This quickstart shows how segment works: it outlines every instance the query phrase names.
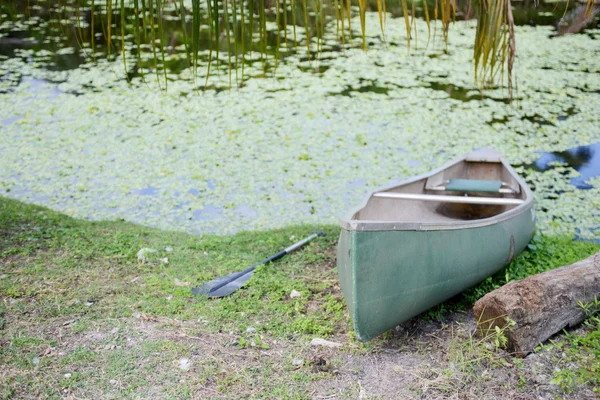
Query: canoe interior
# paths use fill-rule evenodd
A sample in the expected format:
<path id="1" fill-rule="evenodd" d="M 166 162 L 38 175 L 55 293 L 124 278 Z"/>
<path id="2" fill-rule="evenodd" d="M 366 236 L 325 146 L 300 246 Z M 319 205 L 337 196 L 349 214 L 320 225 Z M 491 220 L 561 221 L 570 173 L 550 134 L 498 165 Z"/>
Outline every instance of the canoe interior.
<path id="1" fill-rule="evenodd" d="M 371 196 L 366 205 L 352 216 L 351 220 L 374 221 L 422 222 L 451 222 L 459 220 L 474 220 L 493 217 L 503 213 L 516 207 L 515 205 L 466 204 L 442 202 L 419 201 L 400 199 L 380 198 Z M 471 196 L 519 199 L 525 200 L 526 191 L 522 189 L 518 181 L 501 162 L 476 162 L 463 160 L 431 176 L 385 190 L 384 192 L 457 196 L 465 196 L 464 192 L 434 190 L 452 179 L 460 179 L 502 181 L 504 183 L 503 187 L 512 193 L 495 193 L 471 192 L 466 195 Z"/>

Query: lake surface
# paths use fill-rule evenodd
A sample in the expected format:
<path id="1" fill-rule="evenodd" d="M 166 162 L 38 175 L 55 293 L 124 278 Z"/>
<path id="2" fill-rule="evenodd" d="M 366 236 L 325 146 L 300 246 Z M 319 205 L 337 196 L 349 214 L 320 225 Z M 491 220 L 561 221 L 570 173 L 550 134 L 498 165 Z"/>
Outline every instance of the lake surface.
<path id="1" fill-rule="evenodd" d="M 594 186 L 587 182 L 596 177 L 600 176 L 600 143 L 596 143 L 588 146 L 581 146 L 566 150 L 546 153 L 542 153 L 539 159 L 529 166 L 539 171 L 545 171 L 554 168 L 558 165 L 565 165 L 577 171 L 580 174 L 570 180 L 571 184 L 580 189 L 588 190 L 593 188 Z"/>
<path id="2" fill-rule="evenodd" d="M 506 90 L 498 87 L 481 93 L 473 83 L 472 64 L 473 21 L 457 21 L 451 28 L 448 54 L 438 36 L 426 46 L 424 41 L 407 53 L 403 20 L 388 20 L 385 43 L 381 40 L 376 13 L 368 13 L 368 53 L 352 46 L 340 52 L 333 23 L 327 26 L 319 59 L 309 59 L 304 52 L 290 52 L 266 75 L 261 62 L 247 62 L 245 87 L 230 89 L 228 67 L 215 65 L 206 92 L 202 64 L 195 80 L 178 50 L 166 55 L 168 92 L 158 90 L 165 84 L 149 70 L 124 72 L 122 59 L 107 60 L 100 41 L 95 63 L 72 39 L 53 30 L 55 39 L 48 35 L 43 17 L 32 26 L 44 26 L 36 31 L 17 17 L 14 23 L 4 22 L 0 30 L 0 187 L 2 195 L 47 206 L 77 217 L 96 219 L 123 219 L 151 226 L 200 233 L 229 233 L 244 229 L 262 229 L 300 223 L 335 223 L 376 187 L 428 171 L 477 148 L 494 146 L 514 165 L 535 191 L 540 231 L 552 233 L 577 233 L 581 239 L 596 240 L 600 217 L 600 182 L 598 178 L 598 143 L 600 139 L 600 62 L 600 35 L 595 18 L 580 34 L 557 36 L 560 7 L 543 3 L 538 12 L 522 12 L 521 26 L 517 27 L 516 101 L 509 105 Z M 425 23 L 417 19 L 418 37 L 428 38 Z M 548 168 L 551 159 L 562 164 Z"/>

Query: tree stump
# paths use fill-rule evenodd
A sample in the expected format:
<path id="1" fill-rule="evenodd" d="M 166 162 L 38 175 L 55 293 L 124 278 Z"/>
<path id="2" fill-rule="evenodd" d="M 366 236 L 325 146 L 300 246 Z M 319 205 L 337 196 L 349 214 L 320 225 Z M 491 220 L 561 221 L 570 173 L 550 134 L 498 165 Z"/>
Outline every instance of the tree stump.
<path id="1" fill-rule="evenodd" d="M 579 262 L 525 278 L 519 281 L 511 282 L 487 294 L 474 304 L 474 312 L 480 333 L 485 333 L 496 326 L 505 327 L 508 319 L 517 322 L 514 326 L 507 328 L 508 348 L 519 356 L 524 357 L 538 345 L 565 327 L 571 327 L 583 321 L 586 315 L 579 302 L 588 303 L 596 297 L 600 298 L 600 252 Z"/>

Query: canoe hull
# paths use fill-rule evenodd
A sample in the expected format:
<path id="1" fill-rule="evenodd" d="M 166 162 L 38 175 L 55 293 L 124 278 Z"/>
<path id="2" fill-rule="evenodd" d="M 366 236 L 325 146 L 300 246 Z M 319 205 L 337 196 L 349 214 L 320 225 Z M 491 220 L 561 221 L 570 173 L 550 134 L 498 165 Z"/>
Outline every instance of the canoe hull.
<path id="1" fill-rule="evenodd" d="M 493 223 L 461 229 L 399 230 L 380 230 L 366 231 L 342 229 L 337 251 L 339 280 L 352 318 L 354 329 L 359 340 L 363 341 L 371 339 L 476 284 L 498 271 L 523 250 L 534 234 L 535 224 L 534 210 L 531 203 L 521 207 L 520 212 L 507 219 Z"/>

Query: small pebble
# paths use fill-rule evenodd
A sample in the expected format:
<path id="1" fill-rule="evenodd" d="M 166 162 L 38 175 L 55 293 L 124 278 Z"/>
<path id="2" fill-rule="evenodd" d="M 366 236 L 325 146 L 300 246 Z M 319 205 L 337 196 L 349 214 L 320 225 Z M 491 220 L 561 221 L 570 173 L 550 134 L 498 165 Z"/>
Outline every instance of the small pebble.
<path id="1" fill-rule="evenodd" d="M 341 343 L 330 341 L 320 338 L 315 338 L 310 341 L 311 346 L 322 346 L 326 347 L 335 348 L 343 346 Z"/>
<path id="2" fill-rule="evenodd" d="M 114 385 L 118 382 L 114 379 L 112 379 L 108 382 L 112 385 Z"/>
<path id="3" fill-rule="evenodd" d="M 174 283 L 176 286 L 183 287 L 187 287 L 192 285 L 188 282 L 180 281 L 179 279 L 175 278 L 174 279 Z"/>
<path id="4" fill-rule="evenodd" d="M 156 251 L 156 250 L 149 248 L 141 248 L 137 253 L 137 257 L 138 261 L 142 262 L 146 262 L 146 254 L 151 253 L 155 253 Z"/>
<path id="5" fill-rule="evenodd" d="M 247 333 L 252 333 L 256 331 L 256 329 L 252 327 L 248 327 L 246 330 Z"/>
<path id="6" fill-rule="evenodd" d="M 189 359 L 187 358 L 181 358 L 179 361 L 179 368 L 185 371 L 188 371 L 190 368 L 191 363 Z"/>
<path id="7" fill-rule="evenodd" d="M 304 360 L 302 359 L 295 359 L 292 361 L 292 365 L 302 365 L 304 362 Z"/>
<path id="8" fill-rule="evenodd" d="M 290 297 L 293 298 L 301 297 L 302 295 L 301 293 L 295 290 L 292 290 L 290 294 Z"/>
<path id="9" fill-rule="evenodd" d="M 64 373 L 64 378 L 67 379 L 68 379 L 73 375 L 70 373 L 66 373 L 65 375 Z"/>

